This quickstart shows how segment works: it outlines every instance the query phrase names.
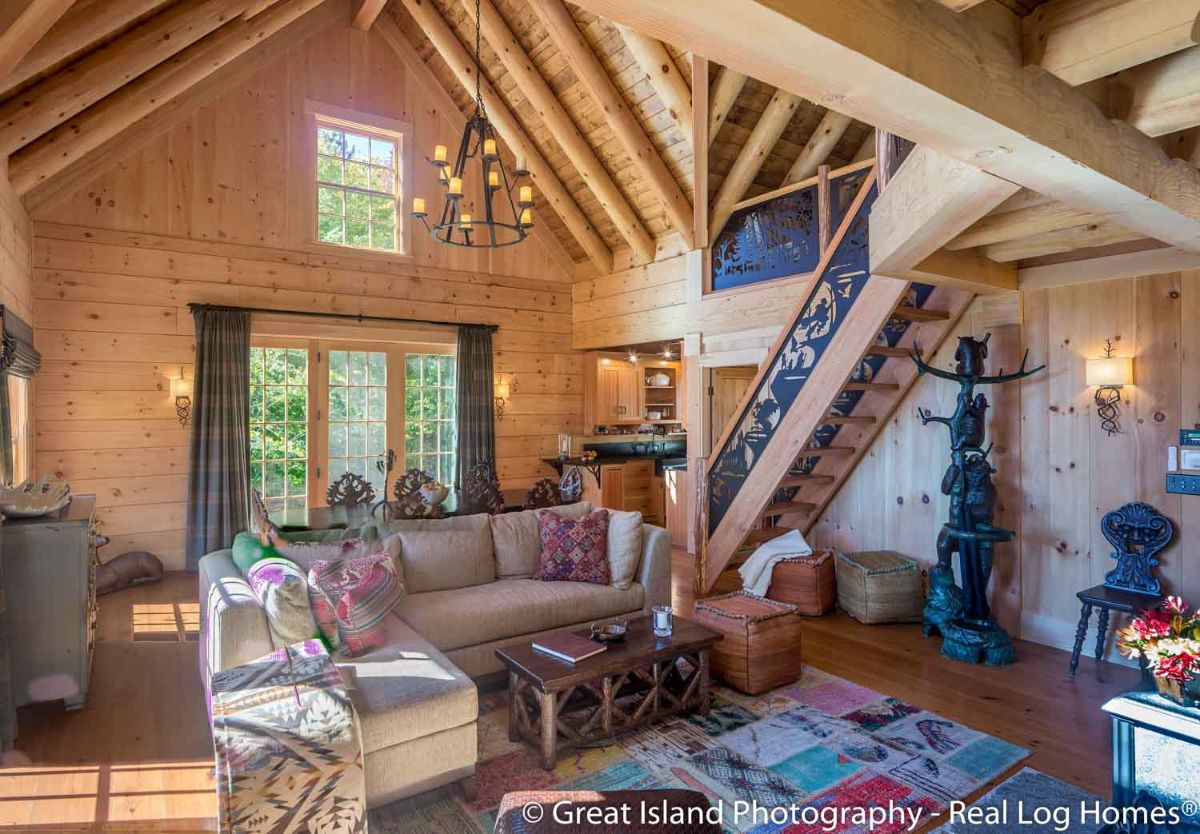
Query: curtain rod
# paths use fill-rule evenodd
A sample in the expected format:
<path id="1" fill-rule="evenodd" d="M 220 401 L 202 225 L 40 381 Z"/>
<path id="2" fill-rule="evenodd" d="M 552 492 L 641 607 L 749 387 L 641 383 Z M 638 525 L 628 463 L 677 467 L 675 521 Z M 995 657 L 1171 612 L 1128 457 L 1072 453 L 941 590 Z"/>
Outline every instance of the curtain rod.
<path id="1" fill-rule="evenodd" d="M 499 331 L 499 324 L 479 324 L 464 322 L 454 322 L 409 318 L 392 317 L 346 313 L 335 313 L 319 311 L 299 311 L 200 303 L 188 303 L 189 310 L 203 309 L 237 311 L 252 313 L 292 315 L 317 318 L 330 318 L 355 320 L 360 322 L 369 321 L 429 325 L 451 327 L 473 326 L 486 328 L 492 332 Z"/>

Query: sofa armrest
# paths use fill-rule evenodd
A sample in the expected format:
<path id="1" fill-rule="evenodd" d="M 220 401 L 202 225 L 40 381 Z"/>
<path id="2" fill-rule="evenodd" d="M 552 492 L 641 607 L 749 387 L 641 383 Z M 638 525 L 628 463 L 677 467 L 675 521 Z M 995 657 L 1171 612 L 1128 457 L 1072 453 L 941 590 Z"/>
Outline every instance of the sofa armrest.
<path id="1" fill-rule="evenodd" d="M 643 526 L 643 553 L 639 569 L 638 582 L 644 587 L 644 613 L 649 614 L 655 605 L 671 605 L 671 545 L 669 533 L 663 528 L 648 524 Z"/>
<path id="2" fill-rule="evenodd" d="M 232 550 L 220 550 L 202 557 L 199 563 L 199 597 L 201 617 L 200 660 L 202 680 L 207 691 L 210 677 L 214 674 L 259 658 L 275 649 L 266 615 L 246 580 L 232 560 Z"/>

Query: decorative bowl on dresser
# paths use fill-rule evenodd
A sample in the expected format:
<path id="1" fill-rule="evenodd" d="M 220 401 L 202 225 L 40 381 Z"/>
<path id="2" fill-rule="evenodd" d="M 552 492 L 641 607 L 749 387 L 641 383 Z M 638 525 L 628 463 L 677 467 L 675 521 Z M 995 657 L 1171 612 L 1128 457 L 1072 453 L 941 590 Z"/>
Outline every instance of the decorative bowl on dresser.
<path id="1" fill-rule="evenodd" d="M 13 701 L 16 707 L 39 701 L 63 700 L 67 711 L 83 708 L 89 683 L 96 624 L 94 523 L 96 495 L 76 495 L 59 511 L 41 517 L 9 519 L 1 526 L 3 577 L 9 625 Z"/>

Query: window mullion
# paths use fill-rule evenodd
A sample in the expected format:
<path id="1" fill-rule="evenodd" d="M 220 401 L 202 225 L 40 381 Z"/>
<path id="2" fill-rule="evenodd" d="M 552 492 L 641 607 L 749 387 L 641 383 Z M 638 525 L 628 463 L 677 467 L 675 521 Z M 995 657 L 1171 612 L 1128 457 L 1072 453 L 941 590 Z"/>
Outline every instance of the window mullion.
<path id="1" fill-rule="evenodd" d="M 328 456 L 328 430 L 327 426 L 328 404 L 328 351 L 321 341 L 309 339 L 308 346 L 310 372 L 308 378 L 309 407 L 308 412 L 308 506 L 325 506 L 329 475 Z"/>

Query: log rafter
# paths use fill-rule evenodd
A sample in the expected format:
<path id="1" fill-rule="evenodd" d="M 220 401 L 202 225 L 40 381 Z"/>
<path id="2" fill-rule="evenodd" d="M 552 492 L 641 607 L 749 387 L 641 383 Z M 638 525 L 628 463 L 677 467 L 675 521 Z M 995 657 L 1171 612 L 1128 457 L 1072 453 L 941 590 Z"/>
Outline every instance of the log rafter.
<path id="1" fill-rule="evenodd" d="M 602 274 L 612 272 L 612 254 L 590 221 L 580 208 L 499 94 L 486 79 L 479 78 L 480 89 L 490 120 L 503 140 L 514 153 L 523 157 L 544 197 Z M 474 58 L 467 51 L 451 28 L 432 5 L 425 0 L 402 0 L 403 5 L 434 46 L 460 84 L 470 90 L 474 89 L 476 78 Z"/>
<path id="2" fill-rule="evenodd" d="M 726 67 L 721 67 L 712 85 L 709 96 L 708 141 L 711 144 L 727 118 L 742 89 L 748 80 L 746 75 Z"/>
<path id="3" fill-rule="evenodd" d="M 0 36 L 0 79 L 6 79 L 29 52 L 67 11 L 75 0 L 32 0 Z"/>
<path id="4" fill-rule="evenodd" d="M 693 112 L 692 93 L 670 54 L 661 42 L 648 37 L 626 26 L 618 24 L 617 28 L 630 52 L 666 106 L 672 119 L 691 143 Z"/>
<path id="5" fill-rule="evenodd" d="M 636 257 L 643 262 L 655 260 L 655 244 L 623 194 L 539 71 L 535 67 L 506 21 L 491 0 L 480 0 L 483 34 L 522 93 L 534 107 L 554 138 L 609 216 L 619 232 L 628 242 Z M 463 6 L 469 13 L 474 11 L 472 0 L 462 0 Z"/>

